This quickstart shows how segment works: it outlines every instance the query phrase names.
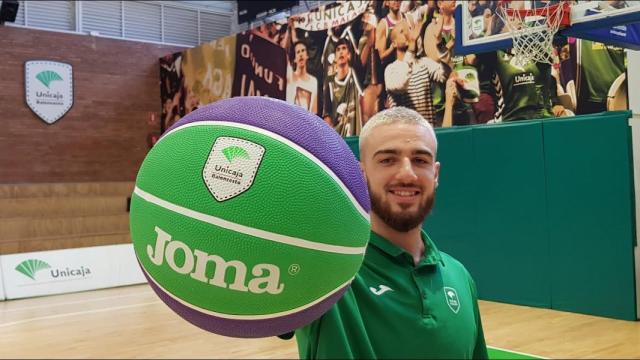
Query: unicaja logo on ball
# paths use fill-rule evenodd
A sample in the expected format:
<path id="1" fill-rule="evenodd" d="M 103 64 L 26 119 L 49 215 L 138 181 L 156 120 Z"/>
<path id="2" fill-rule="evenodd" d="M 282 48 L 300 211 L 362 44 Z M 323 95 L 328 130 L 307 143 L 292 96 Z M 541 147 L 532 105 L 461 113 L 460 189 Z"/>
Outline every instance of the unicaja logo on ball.
<path id="1" fill-rule="evenodd" d="M 203 170 L 203 179 L 214 198 L 218 201 L 224 201 L 235 197 L 247 191 L 252 185 L 262 160 L 265 150 L 263 146 L 247 140 L 233 137 L 219 137 L 215 141 L 209 154 L 207 161 Z"/>
<path id="2" fill-rule="evenodd" d="M 276 295 L 282 293 L 285 285 L 280 282 L 280 269 L 274 264 L 256 264 L 251 270 L 249 281 L 247 283 L 247 265 L 238 260 L 227 261 L 215 254 L 209 254 L 197 249 L 192 249 L 186 244 L 180 241 L 172 239 L 171 235 L 159 228 L 155 227 L 157 235 L 155 248 L 147 244 L 147 254 L 152 263 L 158 266 L 162 266 L 166 263 L 170 269 L 179 274 L 188 275 L 195 280 L 231 290 L 258 294 L 267 293 Z M 229 284 L 225 281 L 226 274 L 231 267 L 235 275 L 233 283 Z M 177 265 L 175 256 L 177 252 L 183 252 L 185 261 L 181 265 Z M 215 266 L 213 277 L 207 277 L 206 270 L 209 263 Z"/>
<path id="3" fill-rule="evenodd" d="M 232 163 L 236 158 L 245 159 L 250 159 L 250 157 L 246 150 L 240 147 L 236 146 L 230 146 L 228 147 L 223 149 L 222 151 L 229 163 Z"/>

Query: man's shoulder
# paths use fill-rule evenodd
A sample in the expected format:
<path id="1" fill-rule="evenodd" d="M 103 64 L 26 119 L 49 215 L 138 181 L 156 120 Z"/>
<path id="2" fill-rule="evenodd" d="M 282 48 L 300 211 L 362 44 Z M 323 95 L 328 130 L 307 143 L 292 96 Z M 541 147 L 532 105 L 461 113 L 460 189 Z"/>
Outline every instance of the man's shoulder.
<path id="1" fill-rule="evenodd" d="M 462 262 L 461 262 L 452 256 L 440 250 L 440 254 L 444 267 L 444 271 L 451 273 L 455 273 L 459 275 L 463 275 L 471 279 L 471 275 Z"/>

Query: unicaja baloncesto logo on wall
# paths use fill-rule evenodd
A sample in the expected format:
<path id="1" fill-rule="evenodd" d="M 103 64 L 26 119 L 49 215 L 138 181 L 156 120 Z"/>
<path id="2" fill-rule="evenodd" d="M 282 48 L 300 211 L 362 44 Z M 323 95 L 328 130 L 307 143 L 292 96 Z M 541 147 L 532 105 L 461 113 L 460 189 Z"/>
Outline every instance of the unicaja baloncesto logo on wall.
<path id="1" fill-rule="evenodd" d="M 37 60 L 25 62 L 25 87 L 26 101 L 29 108 L 43 120 L 51 125 L 67 113 L 73 104 L 73 75 L 71 65 L 59 62 Z"/>
<path id="2" fill-rule="evenodd" d="M 36 259 L 29 259 L 23 261 L 16 266 L 15 270 L 34 281 L 39 280 L 64 280 L 81 279 L 87 277 L 92 274 L 90 268 L 85 266 L 73 267 L 74 268 L 66 267 L 62 268 L 58 267 L 53 267 L 48 263 L 42 260 Z"/>
<path id="3" fill-rule="evenodd" d="M 219 137 L 215 141 L 203 170 L 203 179 L 211 193 L 217 201 L 224 201 L 240 195 L 249 189 L 252 185 L 261 162 L 265 151 L 264 147 L 253 142 L 243 139 L 231 137 Z"/>

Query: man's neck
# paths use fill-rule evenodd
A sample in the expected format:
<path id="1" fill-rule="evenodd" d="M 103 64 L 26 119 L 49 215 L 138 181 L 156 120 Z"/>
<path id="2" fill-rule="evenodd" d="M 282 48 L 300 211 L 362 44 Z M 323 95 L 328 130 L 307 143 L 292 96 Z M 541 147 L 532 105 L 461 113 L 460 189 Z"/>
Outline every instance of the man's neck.
<path id="1" fill-rule="evenodd" d="M 442 14 L 442 16 L 443 24 L 447 26 L 453 26 L 454 22 L 454 18 L 452 14 Z"/>
<path id="2" fill-rule="evenodd" d="M 398 48 L 396 48 L 396 59 L 400 61 L 404 61 L 405 53 L 406 55 L 406 50 Z"/>
<path id="3" fill-rule="evenodd" d="M 388 15 L 390 18 L 394 23 L 400 20 L 401 20 L 401 15 L 399 10 L 395 12 L 394 11 L 390 11 Z"/>
<path id="4" fill-rule="evenodd" d="M 339 66 L 337 69 L 336 75 L 338 80 L 342 81 L 343 80 L 346 78 L 349 72 L 349 68 L 348 64 L 343 65 L 345 66 Z"/>
<path id="5" fill-rule="evenodd" d="M 303 78 L 306 77 L 307 74 L 306 67 L 302 66 L 298 66 L 298 67 L 295 72 L 295 73 L 299 78 Z"/>
<path id="6" fill-rule="evenodd" d="M 417 265 L 423 257 L 425 252 L 425 248 L 421 233 L 421 227 L 419 226 L 406 232 L 400 232 L 391 228 L 372 212 L 371 217 L 372 232 L 373 231 L 388 240 L 395 245 L 403 249 L 413 257 L 414 263 Z"/>

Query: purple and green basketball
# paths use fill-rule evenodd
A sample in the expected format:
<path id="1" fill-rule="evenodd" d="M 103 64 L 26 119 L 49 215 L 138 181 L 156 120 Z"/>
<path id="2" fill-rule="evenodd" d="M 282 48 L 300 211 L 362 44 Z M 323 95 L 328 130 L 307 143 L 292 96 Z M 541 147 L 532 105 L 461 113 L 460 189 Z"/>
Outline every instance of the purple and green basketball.
<path id="1" fill-rule="evenodd" d="M 130 229 L 136 255 L 150 286 L 171 309 L 190 322 L 208 331 L 231 337 L 264 337 L 282 334 L 305 325 L 322 315 L 342 296 L 361 265 L 369 236 L 369 201 L 366 184 L 356 159 L 344 141 L 318 117 L 283 101 L 262 97 L 239 97 L 219 101 L 190 113 L 168 130 L 149 152 L 139 171 L 131 203 Z"/>

